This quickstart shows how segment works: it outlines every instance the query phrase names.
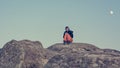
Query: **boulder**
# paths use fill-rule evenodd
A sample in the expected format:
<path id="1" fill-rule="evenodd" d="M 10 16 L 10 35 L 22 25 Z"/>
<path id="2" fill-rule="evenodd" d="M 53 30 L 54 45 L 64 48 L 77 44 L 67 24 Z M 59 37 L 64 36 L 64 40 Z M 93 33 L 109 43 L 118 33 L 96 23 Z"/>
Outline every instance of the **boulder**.
<path id="1" fill-rule="evenodd" d="M 108 49 L 101 49 L 97 47 L 94 45 L 83 43 L 72 43 L 74 44 L 66 45 L 60 44 L 56 44 L 47 48 L 50 50 L 55 51 L 59 53 L 60 54 L 58 54 L 51 58 L 48 62 L 44 67 L 45 68 L 118 68 L 120 67 L 119 63 L 120 65 L 120 52 L 116 50 Z"/>
<path id="2" fill-rule="evenodd" d="M 46 49 L 44 49 L 41 43 L 37 41 L 23 40 L 19 41 L 13 40 L 11 41 L 4 45 L 4 46 L 1 51 L 0 58 L 0 68 L 43 68 L 43 67 L 47 62 L 55 53 Z"/>

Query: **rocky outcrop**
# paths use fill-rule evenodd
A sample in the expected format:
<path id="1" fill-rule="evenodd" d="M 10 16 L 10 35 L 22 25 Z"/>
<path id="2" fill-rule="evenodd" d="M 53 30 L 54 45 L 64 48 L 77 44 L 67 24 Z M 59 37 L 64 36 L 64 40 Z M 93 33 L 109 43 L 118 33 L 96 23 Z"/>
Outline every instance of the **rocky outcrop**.
<path id="1" fill-rule="evenodd" d="M 68 45 L 56 44 L 48 48 L 50 50 L 58 52 L 59 54 L 54 56 L 54 57 L 51 58 L 45 66 L 45 68 L 120 68 L 120 52 L 115 50 L 107 49 L 100 49 L 94 46 L 94 45 L 83 43 L 72 43 L 74 44 Z"/>
<path id="2" fill-rule="evenodd" d="M 62 43 L 58 43 L 51 46 L 46 49 L 47 48 L 43 48 L 42 44 L 38 41 L 23 40 L 19 41 L 13 40 L 7 43 L 6 43 L 2 49 L 0 49 L 0 68 L 120 68 L 120 51 L 115 50 L 111 49 L 101 49 L 95 46 L 95 45 L 83 43 L 73 43 L 69 45 L 63 45 Z"/>
<path id="3" fill-rule="evenodd" d="M 0 68 L 43 68 L 43 67 L 47 62 L 55 53 L 46 49 L 44 49 L 41 43 L 37 41 L 24 40 L 20 41 L 13 40 L 11 41 L 6 44 L 5 45 L 2 49 L 1 51 L 0 58 Z"/>
<path id="4" fill-rule="evenodd" d="M 2 49 L 0 49 L 0 57 L 2 53 Z"/>
<path id="5" fill-rule="evenodd" d="M 61 43 L 57 43 L 59 44 L 55 44 L 47 48 L 52 51 L 54 51 L 60 53 L 74 52 L 90 52 L 103 51 L 101 49 L 91 44 L 81 43 L 73 43 L 69 45 L 64 45 Z"/>
<path id="6" fill-rule="evenodd" d="M 0 49 L 0 55 L 2 50 L 3 49 Z"/>

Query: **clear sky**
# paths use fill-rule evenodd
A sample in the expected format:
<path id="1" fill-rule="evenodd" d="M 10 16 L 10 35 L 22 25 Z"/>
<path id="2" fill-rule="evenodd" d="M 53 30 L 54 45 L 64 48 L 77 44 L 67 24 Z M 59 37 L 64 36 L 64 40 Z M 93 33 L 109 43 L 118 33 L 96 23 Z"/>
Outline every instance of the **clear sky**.
<path id="1" fill-rule="evenodd" d="M 64 30 L 64 28 L 67 24 L 74 32 L 74 42 L 76 42 L 87 43 L 96 45 L 98 47 L 103 48 L 107 48 L 120 50 L 120 0 L 0 0 L 0 48 L 2 48 L 5 43 L 13 39 L 18 40 L 28 39 L 31 40 L 36 41 L 41 41 L 44 47 L 47 47 L 56 43 L 61 43 L 63 38 L 62 37 Z"/>

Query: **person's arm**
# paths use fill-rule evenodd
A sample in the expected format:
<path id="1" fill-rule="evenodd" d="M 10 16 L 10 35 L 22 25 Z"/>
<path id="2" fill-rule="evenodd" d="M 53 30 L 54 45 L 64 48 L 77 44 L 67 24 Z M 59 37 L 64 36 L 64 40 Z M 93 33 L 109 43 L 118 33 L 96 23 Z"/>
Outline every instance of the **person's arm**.
<path id="1" fill-rule="evenodd" d="M 74 37 L 73 30 L 72 32 L 72 39 Z"/>
<path id="2" fill-rule="evenodd" d="M 74 37 L 73 32 L 74 31 L 70 30 L 71 37 L 73 38 Z"/>
<path id="3" fill-rule="evenodd" d="M 71 32 L 72 33 L 73 33 L 72 29 Z"/>

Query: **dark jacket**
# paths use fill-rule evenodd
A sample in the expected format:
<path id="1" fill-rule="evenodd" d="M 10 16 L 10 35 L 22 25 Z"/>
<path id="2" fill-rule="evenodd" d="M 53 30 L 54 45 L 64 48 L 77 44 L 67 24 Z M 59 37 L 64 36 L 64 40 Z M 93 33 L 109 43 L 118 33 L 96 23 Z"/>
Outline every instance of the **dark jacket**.
<path id="1" fill-rule="evenodd" d="M 66 32 L 67 33 L 71 36 L 72 39 L 73 37 L 73 31 L 71 30 L 67 31 L 65 31 L 63 35 L 63 39 Z"/>

